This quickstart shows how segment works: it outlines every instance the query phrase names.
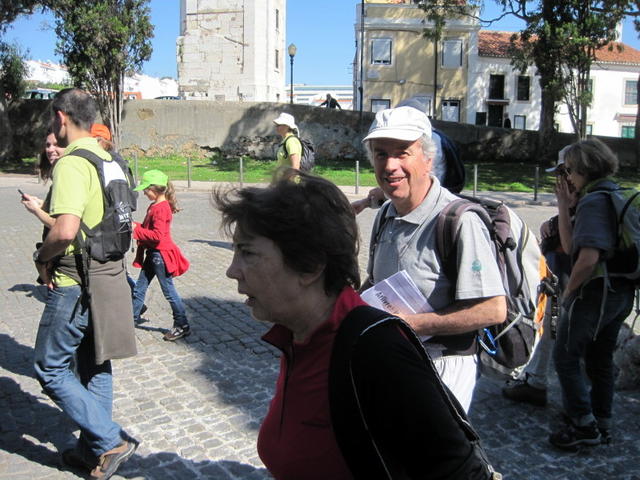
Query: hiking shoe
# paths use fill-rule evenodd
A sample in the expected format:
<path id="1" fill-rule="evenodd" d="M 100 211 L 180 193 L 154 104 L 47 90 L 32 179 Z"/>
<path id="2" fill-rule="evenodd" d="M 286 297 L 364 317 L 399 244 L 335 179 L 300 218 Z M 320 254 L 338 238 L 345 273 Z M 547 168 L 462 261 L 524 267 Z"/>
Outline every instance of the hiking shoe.
<path id="1" fill-rule="evenodd" d="M 526 379 L 522 380 L 514 380 L 510 382 L 504 387 L 502 389 L 502 393 L 504 397 L 517 402 L 526 403 L 536 406 L 544 407 L 547 403 L 547 390 L 531 386 Z"/>
<path id="2" fill-rule="evenodd" d="M 91 472 L 91 479 L 107 480 L 116 472 L 120 465 L 130 458 L 137 449 L 139 442 L 132 439 L 131 440 L 125 441 L 117 447 L 106 452 L 99 456 L 98 460 L 98 464 Z"/>
<path id="3" fill-rule="evenodd" d="M 580 445 L 599 445 L 601 442 L 601 435 L 594 420 L 591 424 L 583 427 L 579 427 L 571 424 L 563 425 L 562 429 L 551 435 L 550 434 L 549 440 L 551 444 L 563 450 L 576 451 Z"/>
<path id="4" fill-rule="evenodd" d="M 601 436 L 601 441 L 600 443 L 604 445 L 610 445 L 612 442 L 612 438 L 611 433 L 609 429 L 605 428 L 598 427 L 598 430 Z"/>
<path id="5" fill-rule="evenodd" d="M 76 448 L 70 448 L 63 451 L 61 455 L 63 463 L 68 466 L 80 469 L 84 469 L 90 471 L 96 467 L 98 461 L 95 457 L 89 458 L 85 456 Z"/>
<path id="6" fill-rule="evenodd" d="M 140 312 L 140 316 L 144 314 L 148 309 L 147 305 L 145 304 L 143 304 L 143 305 Z"/>
<path id="7" fill-rule="evenodd" d="M 190 328 L 188 325 L 183 327 L 175 326 L 162 337 L 166 341 L 174 341 L 180 338 L 188 336 L 190 333 Z"/>

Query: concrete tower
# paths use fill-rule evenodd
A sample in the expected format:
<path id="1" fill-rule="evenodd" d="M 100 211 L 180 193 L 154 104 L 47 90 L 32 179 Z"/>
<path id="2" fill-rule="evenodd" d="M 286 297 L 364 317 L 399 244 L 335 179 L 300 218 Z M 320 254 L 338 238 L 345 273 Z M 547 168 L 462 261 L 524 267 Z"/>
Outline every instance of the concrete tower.
<path id="1" fill-rule="evenodd" d="M 178 79 L 180 94 L 188 99 L 202 99 L 222 101 L 261 101 L 278 102 L 287 100 L 285 89 L 286 27 L 286 0 L 181 0 L 180 20 L 181 24 L 177 45 Z"/>

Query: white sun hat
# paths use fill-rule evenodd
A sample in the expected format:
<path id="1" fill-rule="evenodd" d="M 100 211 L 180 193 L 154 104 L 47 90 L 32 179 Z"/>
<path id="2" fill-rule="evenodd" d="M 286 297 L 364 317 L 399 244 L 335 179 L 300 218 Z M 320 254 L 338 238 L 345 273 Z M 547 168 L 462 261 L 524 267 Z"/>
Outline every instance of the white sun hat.
<path id="1" fill-rule="evenodd" d="M 387 138 L 408 141 L 414 141 L 425 135 L 431 138 L 432 132 L 431 125 L 427 115 L 414 107 L 405 106 L 382 110 L 376 113 L 375 119 L 371 126 L 367 135 L 362 142 L 377 138 Z"/>
<path id="2" fill-rule="evenodd" d="M 297 130 L 298 128 L 295 122 L 293 115 L 286 113 L 280 113 L 280 114 L 277 118 L 273 120 L 274 124 L 279 125 L 285 125 L 289 127 L 289 128 L 293 130 Z"/>

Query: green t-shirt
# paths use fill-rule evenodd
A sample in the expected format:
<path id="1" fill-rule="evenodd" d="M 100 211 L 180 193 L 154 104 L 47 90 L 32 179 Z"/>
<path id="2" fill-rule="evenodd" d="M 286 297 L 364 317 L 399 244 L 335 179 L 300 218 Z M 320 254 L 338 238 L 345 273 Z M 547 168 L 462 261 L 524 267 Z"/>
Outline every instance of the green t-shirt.
<path id="1" fill-rule="evenodd" d="M 301 160 L 302 152 L 302 146 L 300 141 L 290 132 L 288 132 L 283 141 L 280 145 L 277 152 L 277 166 L 279 167 L 283 166 L 290 167 L 292 166 L 289 156 L 293 154 L 297 154 Z M 286 141 L 288 157 L 285 153 L 284 145 Z M 289 138 L 294 137 L 291 139 Z"/>
<path id="2" fill-rule="evenodd" d="M 111 161 L 111 156 L 99 146 L 96 139 L 91 137 L 83 137 L 73 142 L 65 149 L 64 156 L 57 161 L 52 175 L 52 192 L 50 210 L 50 215 L 55 217 L 64 214 L 71 214 L 80 218 L 89 228 L 93 228 L 101 221 L 104 207 L 101 187 L 96 168 L 86 159 L 73 155 L 73 151 L 79 149 L 87 149 L 107 161 Z M 69 286 L 74 285 L 78 282 L 55 271 L 53 278 L 54 283 L 59 286 Z M 65 251 L 65 255 L 72 254 L 78 247 L 75 240 Z"/>

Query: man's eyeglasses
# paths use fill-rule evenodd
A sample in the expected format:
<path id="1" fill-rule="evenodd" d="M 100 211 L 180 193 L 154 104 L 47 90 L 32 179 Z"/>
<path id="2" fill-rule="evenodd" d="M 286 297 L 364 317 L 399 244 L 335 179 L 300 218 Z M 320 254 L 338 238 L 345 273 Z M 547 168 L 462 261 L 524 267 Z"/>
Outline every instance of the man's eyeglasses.
<path id="1" fill-rule="evenodd" d="M 572 173 L 572 169 L 570 167 L 566 166 L 565 167 L 564 169 L 566 174 L 568 175 Z"/>

